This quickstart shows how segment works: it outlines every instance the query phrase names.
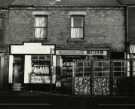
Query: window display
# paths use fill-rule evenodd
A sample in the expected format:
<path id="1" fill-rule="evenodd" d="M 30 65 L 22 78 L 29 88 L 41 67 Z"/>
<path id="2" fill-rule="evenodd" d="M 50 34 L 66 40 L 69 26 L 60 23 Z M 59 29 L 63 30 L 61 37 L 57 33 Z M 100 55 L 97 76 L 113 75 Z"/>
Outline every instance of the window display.
<path id="1" fill-rule="evenodd" d="M 42 55 L 44 56 L 38 55 L 33 55 L 32 58 L 32 71 L 30 75 L 30 82 L 33 83 L 50 83 L 51 78 L 50 73 L 50 66 L 51 62 L 50 64 L 51 57 L 48 55 Z"/>

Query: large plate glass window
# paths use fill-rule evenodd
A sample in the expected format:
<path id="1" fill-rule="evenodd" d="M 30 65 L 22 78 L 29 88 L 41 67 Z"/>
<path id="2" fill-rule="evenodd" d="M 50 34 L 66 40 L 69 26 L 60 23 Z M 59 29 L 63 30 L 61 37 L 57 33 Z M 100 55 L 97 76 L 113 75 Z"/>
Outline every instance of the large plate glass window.
<path id="1" fill-rule="evenodd" d="M 32 77 L 30 79 L 31 83 L 44 83 L 49 84 L 51 81 L 50 68 L 51 64 L 50 61 L 51 63 L 50 59 L 51 61 L 51 56 L 49 55 L 32 55 L 32 72 L 30 77 Z"/>

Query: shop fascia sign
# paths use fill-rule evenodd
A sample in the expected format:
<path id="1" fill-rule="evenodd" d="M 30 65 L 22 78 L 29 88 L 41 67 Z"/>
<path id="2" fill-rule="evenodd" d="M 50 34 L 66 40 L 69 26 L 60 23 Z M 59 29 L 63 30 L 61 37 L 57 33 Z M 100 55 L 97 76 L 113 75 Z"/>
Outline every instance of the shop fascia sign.
<path id="1" fill-rule="evenodd" d="M 22 45 L 11 45 L 10 48 L 10 53 L 13 54 L 55 54 L 55 45 L 44 45 L 41 43 L 25 43 Z"/>
<path id="2" fill-rule="evenodd" d="M 107 50 L 56 50 L 56 54 L 59 55 L 107 55 Z"/>
<path id="3" fill-rule="evenodd" d="M 107 50 L 88 50 L 87 53 L 89 55 L 107 55 Z"/>

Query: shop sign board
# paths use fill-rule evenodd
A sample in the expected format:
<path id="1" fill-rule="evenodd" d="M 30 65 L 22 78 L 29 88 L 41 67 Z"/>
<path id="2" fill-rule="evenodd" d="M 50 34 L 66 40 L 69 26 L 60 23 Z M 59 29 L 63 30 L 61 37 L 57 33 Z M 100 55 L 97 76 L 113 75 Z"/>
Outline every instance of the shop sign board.
<path id="1" fill-rule="evenodd" d="M 13 54 L 54 54 L 55 52 L 55 46 L 53 45 L 43 45 L 40 43 L 24 43 L 24 45 L 11 45 L 10 48 L 10 53 Z"/>
<path id="2" fill-rule="evenodd" d="M 107 54 L 107 50 L 98 50 L 100 49 L 96 50 L 97 49 L 93 50 L 57 50 L 56 53 L 58 55 L 102 55 L 106 56 Z"/>
<path id="3" fill-rule="evenodd" d="M 59 55 L 86 55 L 86 51 L 80 50 L 56 50 L 56 54 Z"/>
<path id="4" fill-rule="evenodd" d="M 107 50 L 88 50 L 87 53 L 89 55 L 107 55 Z"/>

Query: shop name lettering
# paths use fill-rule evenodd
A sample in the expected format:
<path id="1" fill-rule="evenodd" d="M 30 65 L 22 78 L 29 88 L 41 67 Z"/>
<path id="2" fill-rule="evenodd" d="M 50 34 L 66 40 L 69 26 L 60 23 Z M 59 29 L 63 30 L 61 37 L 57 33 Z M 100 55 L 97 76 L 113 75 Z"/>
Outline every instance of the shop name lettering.
<path id="1" fill-rule="evenodd" d="M 48 66 L 40 65 L 34 65 L 32 68 L 32 72 L 36 74 L 49 74 L 49 67 Z"/>
<path id="2" fill-rule="evenodd" d="M 106 51 L 100 50 L 91 50 L 87 51 L 87 54 L 94 55 L 106 55 L 107 54 Z"/>

